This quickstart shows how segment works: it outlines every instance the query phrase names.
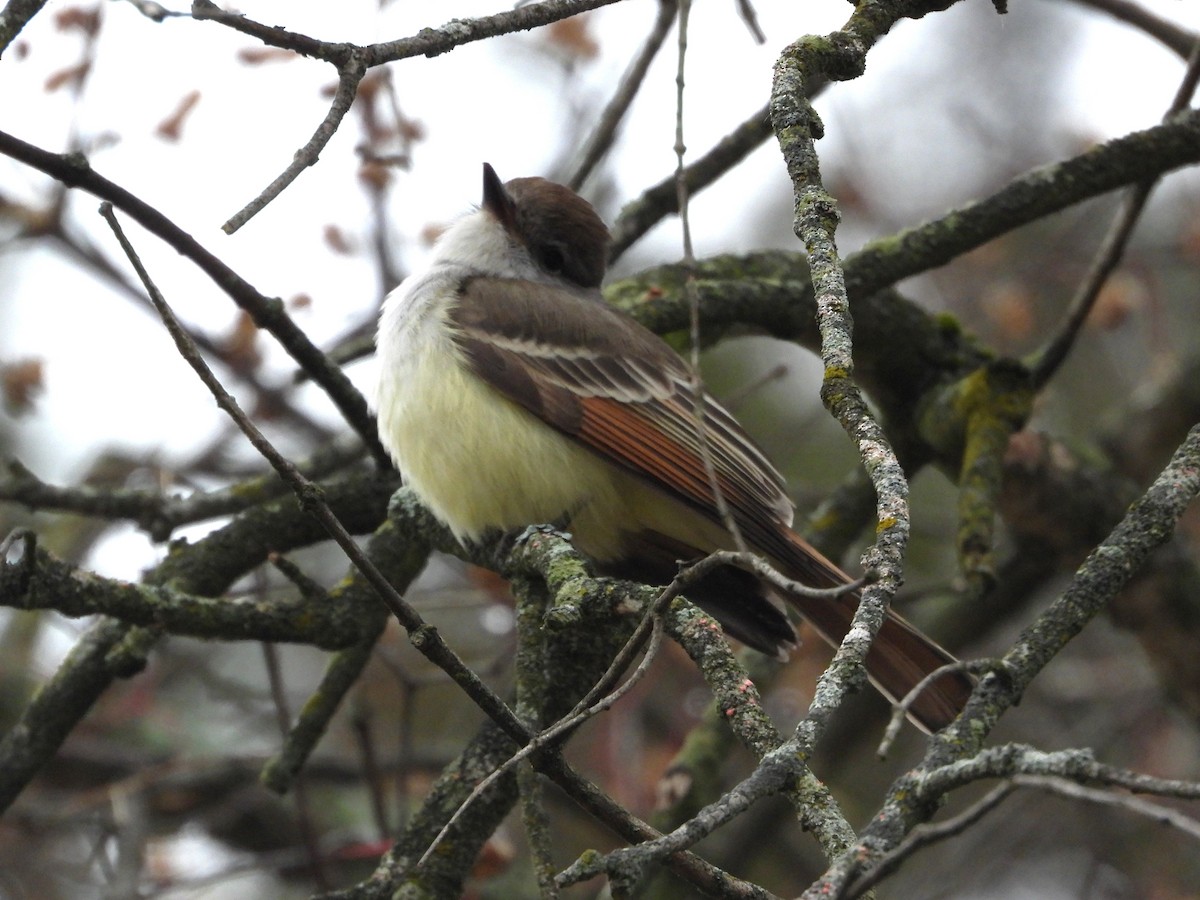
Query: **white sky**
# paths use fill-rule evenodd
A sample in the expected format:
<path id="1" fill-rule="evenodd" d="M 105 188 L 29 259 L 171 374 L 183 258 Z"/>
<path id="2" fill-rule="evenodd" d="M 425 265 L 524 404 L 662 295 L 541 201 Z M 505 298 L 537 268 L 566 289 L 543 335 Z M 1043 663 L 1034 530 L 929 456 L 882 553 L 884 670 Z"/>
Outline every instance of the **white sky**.
<path id="1" fill-rule="evenodd" d="M 360 259 L 333 257 L 321 239 L 330 222 L 365 240 L 366 202 L 349 163 L 359 134 L 352 115 L 316 165 L 237 235 L 225 237 L 219 226 L 275 176 L 309 136 L 328 108 L 321 90 L 334 82 L 330 66 L 305 59 L 246 68 L 234 56 L 255 42 L 216 24 L 174 19 L 156 25 L 122 2 L 100 5 L 106 21 L 95 70 L 78 107 L 65 90 L 46 95 L 42 87 L 50 74 L 77 61 L 81 38 L 54 29 L 54 14 L 70 4 L 52 1 L 21 36 L 30 53 L 21 61 L 11 49 L 0 64 L 0 128 L 48 149 L 63 149 L 69 133 L 119 135 L 119 141 L 91 154 L 94 168 L 162 210 L 269 296 L 311 295 L 315 303 L 295 316 L 319 344 L 356 322 L 376 300 L 375 272 Z M 168 459 L 203 441 L 217 422 L 214 406 L 154 320 L 50 253 L 0 254 L 0 361 L 33 356 L 45 358 L 47 389 L 34 413 L 17 424 L 20 457 L 44 478 L 63 482 L 75 477 L 98 445 L 162 449 Z M 568 113 L 557 68 L 528 52 L 542 37 L 530 33 L 466 46 L 432 60 L 417 58 L 393 66 L 403 111 L 424 125 L 427 138 L 415 148 L 413 172 L 400 174 L 391 198 L 395 224 L 410 238 L 431 222 L 443 222 L 478 200 L 481 161 L 490 160 L 504 178 L 540 173 L 557 156 L 558 120 Z M 687 142 L 693 154 L 702 152 L 765 101 L 779 48 L 803 33 L 826 33 L 841 24 L 849 9 L 842 0 L 755 4 L 769 43 L 756 46 L 736 14 L 734 0 L 696 4 L 689 48 Z M 1061 101 L 1063 126 L 1100 139 L 1156 122 L 1183 70 L 1176 56 L 1122 25 L 1078 15 L 1085 37 Z M 503 10 L 502 2 L 393 2 L 380 12 L 373 1 L 331 3 L 294 0 L 246 0 L 238 5 L 250 17 L 328 39 L 366 42 L 398 38 L 447 20 Z M 614 158 L 621 203 L 673 170 L 675 44 L 672 35 L 636 105 Z M 749 248 L 741 237 L 760 197 L 789 187 L 772 143 L 693 206 L 697 253 Z M 1032 3 L 1077 9 L 1065 0 L 1010 0 L 1010 19 L 994 17 L 986 0 L 971 0 L 943 15 L 900 25 L 872 51 L 862 85 L 838 87 L 846 103 L 825 116 L 830 135 L 818 148 L 835 155 L 843 123 L 853 127 L 856 104 L 895 69 L 919 64 L 920 41 L 939 18 L 990 15 L 998 42 Z M 133 226 L 129 233 L 165 294 L 185 318 L 214 333 L 230 327 L 232 305 L 194 267 Z M 654 3 L 622 3 L 594 13 L 590 30 L 602 53 L 582 70 L 586 90 L 605 100 L 654 16 Z M 0 195 L 27 200 L 44 194 L 45 180 L 16 163 L 0 158 Z M 88 195 L 72 195 L 77 225 L 115 261 L 120 255 Z M 156 137 L 155 128 L 193 88 L 203 95 L 177 144 Z M 1144 7 L 1200 31 L 1200 1 L 1145 0 Z M 641 255 L 665 260 L 677 254 L 678 228 L 673 220 L 650 237 Z M 365 387 L 371 378 L 369 363 L 352 374 Z M 414 264 L 421 247 L 409 241 L 404 262 Z M 278 353 L 280 379 L 292 371 Z"/>

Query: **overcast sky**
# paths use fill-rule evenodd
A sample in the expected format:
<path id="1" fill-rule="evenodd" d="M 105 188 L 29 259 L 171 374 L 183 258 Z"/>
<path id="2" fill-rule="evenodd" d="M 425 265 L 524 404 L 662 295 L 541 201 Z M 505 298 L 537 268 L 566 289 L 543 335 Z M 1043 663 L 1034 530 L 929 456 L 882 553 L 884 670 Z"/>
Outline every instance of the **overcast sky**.
<path id="1" fill-rule="evenodd" d="M 9 51 L 0 64 L 0 128 L 51 150 L 62 150 L 74 133 L 99 146 L 90 155 L 95 168 L 162 210 L 269 296 L 313 298 L 295 317 L 322 344 L 362 317 L 378 300 L 375 271 L 360 255 L 334 256 L 322 239 L 326 225 L 337 225 L 353 240 L 366 241 L 367 202 L 356 181 L 353 154 L 360 127 L 351 116 L 316 165 L 238 234 L 226 237 L 219 225 L 277 175 L 324 115 L 334 72 L 325 64 L 303 59 L 246 67 L 237 56 L 256 42 L 213 23 L 171 19 L 157 25 L 125 3 L 105 3 L 97 63 L 80 98 L 43 89 L 49 77 L 78 61 L 82 37 L 55 29 L 55 15 L 69 4 L 51 2 L 21 36 L 24 53 Z M 76 478 L 98 445 L 161 449 L 168 459 L 199 444 L 218 421 L 213 405 L 152 318 L 49 251 L 0 254 L 0 360 L 37 356 L 46 362 L 46 390 L 33 414 L 16 423 L 17 454 L 47 480 Z M 561 122 L 575 107 L 605 100 L 653 18 L 655 3 L 622 3 L 593 13 L 588 28 L 600 51 L 570 82 L 559 64 L 535 50 L 546 41 L 539 32 L 468 45 L 435 59 L 414 58 L 392 67 L 401 105 L 425 129 L 410 172 L 399 174 L 390 199 L 405 266 L 415 265 L 424 251 L 417 234 L 478 202 L 481 161 L 490 161 L 505 178 L 544 172 L 560 155 Z M 1055 7 L 1081 40 L 1062 47 L 1071 76 L 1051 86 L 1061 129 L 1099 140 L 1156 122 L 1181 76 L 1181 61 L 1149 39 L 1061 0 L 1011 0 L 1011 15 L 998 19 L 984 0 L 972 0 L 924 21 L 903 23 L 873 50 L 862 82 L 838 87 L 820 106 L 830 135 L 819 146 L 830 168 L 868 125 L 873 94 L 935 65 L 931 43 L 948 35 L 980 33 L 994 51 L 1019 34 L 1026 16 Z M 765 101 L 778 50 L 801 34 L 828 32 L 841 24 L 849 9 L 842 0 L 756 3 L 768 42 L 759 47 L 738 17 L 734 0 L 713 0 L 694 9 L 688 59 L 687 142 L 692 154 L 702 152 Z M 497 2 L 377 3 L 244 0 L 237 6 L 249 16 L 327 39 L 366 42 L 398 38 L 452 18 L 504 10 Z M 766 197 L 786 211 L 789 187 L 773 141 L 694 205 L 693 222 L 698 254 L 755 246 Z M 635 107 L 613 160 L 616 196 L 609 213 L 673 169 L 675 46 L 672 36 Z M 231 327 L 232 305 L 196 269 L 135 227 L 130 233 L 166 296 L 186 319 L 215 334 Z M 935 203 L 956 203 L 957 183 L 931 147 L 898 179 L 888 172 L 864 173 L 879 190 L 942 190 Z M 9 160 L 0 160 L 0 194 L 28 202 L 46 195 L 45 179 Z M 120 254 L 95 212 L 94 198 L 71 196 L 72 226 L 116 260 Z M 638 260 L 668 259 L 678 253 L 678 225 L 672 219 L 638 249 Z M 1142 5 L 1193 29 L 1200 29 L 1200 4 L 1192 0 L 1145 0 Z M 157 136 L 156 128 L 193 89 L 201 96 L 176 143 Z M 917 96 L 904 100 L 922 120 L 963 129 L 963 113 Z M 789 244 L 786 216 L 781 214 L 772 241 Z M 355 367 L 352 376 L 365 387 L 372 377 L 369 363 Z M 274 377 L 287 378 L 291 366 L 276 352 Z M 976 33 L 959 28 L 967 20 L 984 22 Z"/>

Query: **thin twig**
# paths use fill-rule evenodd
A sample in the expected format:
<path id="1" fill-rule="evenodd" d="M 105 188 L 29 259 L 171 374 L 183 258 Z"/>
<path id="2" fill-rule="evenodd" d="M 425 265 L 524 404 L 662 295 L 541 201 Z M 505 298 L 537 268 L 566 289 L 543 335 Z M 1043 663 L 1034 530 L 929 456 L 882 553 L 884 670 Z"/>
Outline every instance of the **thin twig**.
<path id="1" fill-rule="evenodd" d="M 769 106 L 764 106 L 753 113 L 685 169 L 686 184 L 690 195 L 698 194 L 741 162 L 772 136 Z M 665 218 L 679 211 L 676 173 L 672 173 L 649 188 L 623 208 L 612 228 L 612 244 L 610 250 L 610 262 L 617 259 L 652 228 Z M 819 74 L 811 80 L 808 96 L 811 101 L 820 95 L 829 81 Z"/>
<path id="2" fill-rule="evenodd" d="M 766 43 L 766 36 L 758 22 L 757 18 L 757 14 L 750 0 L 736 0 L 736 5 L 740 16 L 755 40 L 760 45 Z"/>
<path id="3" fill-rule="evenodd" d="M 297 823 L 309 867 L 318 890 L 327 891 L 332 887 L 323 866 L 317 833 L 314 825 L 306 782 L 302 775 L 298 775 L 292 784 Z M 281 737 L 287 739 L 292 719 L 280 665 L 278 648 L 274 643 L 264 642 L 261 646 Z"/>
<path id="4" fill-rule="evenodd" d="M 895 848 L 883 855 L 873 867 L 850 881 L 843 884 L 832 900 L 854 900 L 867 892 L 898 868 L 901 863 L 920 849 L 961 834 L 998 806 L 1014 792 L 1016 786 L 1010 781 L 1006 781 L 995 788 L 967 809 L 953 817 L 937 823 L 926 823 L 916 826 Z"/>
<path id="5" fill-rule="evenodd" d="M 772 135 L 768 111 L 765 107 L 756 111 L 708 151 L 685 169 L 685 183 L 690 194 L 699 193 L 747 157 Z M 612 228 L 612 243 L 610 249 L 610 262 L 617 260 L 628 248 L 666 217 L 679 211 L 678 173 L 672 173 L 648 189 L 622 209 Z"/>
<path id="6" fill-rule="evenodd" d="M 567 180 L 567 185 L 576 191 L 580 189 L 597 164 L 613 145 L 621 123 L 643 83 L 651 63 L 663 45 L 675 16 L 677 0 L 659 0 L 657 16 L 649 34 L 623 76 L 616 92 L 602 112 L 594 129 L 586 141 L 575 170 Z"/>
<path id="7" fill-rule="evenodd" d="M 1071 301 L 1059 330 L 1043 348 L 1035 353 L 1031 361 L 1031 375 L 1034 388 L 1043 388 L 1065 360 L 1110 275 L 1118 266 L 1128 242 L 1157 180 L 1157 176 L 1142 181 L 1128 192 L 1084 279 Z M 1193 45 L 1183 80 L 1163 118 L 1167 122 L 1188 107 L 1200 76 L 1200 36 Z"/>
<path id="8" fill-rule="evenodd" d="M 254 37 L 267 46 L 291 50 L 302 55 L 341 65 L 354 49 L 354 45 L 328 42 L 280 27 L 262 25 L 239 12 L 222 9 L 210 0 L 192 0 L 191 15 L 195 20 L 216 22 L 236 31 Z"/>
<path id="9" fill-rule="evenodd" d="M 942 677 L 955 672 L 962 672 L 979 677 L 989 671 L 999 670 L 999 663 L 993 659 L 979 661 L 956 661 L 942 666 L 924 676 L 903 698 L 892 704 L 892 714 L 876 752 L 880 759 L 885 758 L 896 738 L 912 706 L 925 690 Z"/>
<path id="10" fill-rule="evenodd" d="M 691 388 L 693 396 L 693 412 L 704 470 L 721 520 L 738 551 L 746 553 L 748 549 L 738 524 L 726 500 L 717 475 L 706 423 L 705 408 L 706 391 L 700 377 L 700 314 L 695 272 L 696 262 L 691 235 L 687 176 L 684 162 L 686 151 L 684 130 L 685 67 L 691 0 L 678 0 L 678 57 L 676 79 L 676 125 L 674 149 L 676 156 L 675 188 L 680 219 L 682 246 L 681 265 L 685 271 L 684 288 L 688 303 L 691 352 Z"/>
<path id="11" fill-rule="evenodd" d="M 1093 788 L 1062 777 L 1038 775 L 1017 775 L 1012 780 L 1018 786 L 1042 790 L 1068 798 L 1099 805 L 1119 808 L 1147 818 L 1158 824 L 1168 825 L 1188 835 L 1194 839 L 1200 840 L 1200 821 L 1162 804 L 1152 802 L 1140 797 L 1123 795 L 1112 791 Z"/>
<path id="12" fill-rule="evenodd" d="M 151 279 L 115 217 L 111 203 L 101 204 L 101 215 L 106 219 L 141 279 L 181 354 L 213 395 L 219 407 L 226 412 L 257 450 L 296 493 L 302 507 L 317 518 L 407 631 L 414 646 L 449 675 L 483 710 L 515 740 L 523 742 L 527 731 L 514 714 L 469 668 L 392 586 L 360 548 L 326 503 L 320 488 L 303 476 L 293 464 L 278 452 L 240 408 L 235 400 L 223 387 L 207 365 Z"/>
<path id="13" fill-rule="evenodd" d="M 619 0 L 545 0 L 488 16 L 468 19 L 454 19 L 439 27 L 422 28 L 415 36 L 360 47 L 349 43 L 322 41 L 287 29 L 264 25 L 241 14 L 224 10 L 208 0 L 194 0 L 191 11 L 194 18 L 213 21 L 259 40 L 266 45 L 290 50 L 341 66 L 352 52 L 364 51 L 368 68 L 417 56 L 434 57 L 466 44 L 543 26 L 614 3 Z"/>
<path id="14" fill-rule="evenodd" d="M 856 579 L 826 588 L 817 588 L 784 576 L 758 555 L 751 552 L 715 551 L 691 566 L 706 573 L 721 566 L 731 566 L 748 570 L 767 581 L 784 593 L 814 599 L 835 600 L 858 591 L 876 580 L 874 573 L 868 573 Z"/>
<path id="15" fill-rule="evenodd" d="M 1081 5 L 1102 11 L 1143 31 L 1186 59 L 1189 55 L 1197 37 L 1195 32 L 1190 32 L 1152 13 L 1142 5 L 1128 0 L 1074 0 Z"/>
<path id="16" fill-rule="evenodd" d="M 139 13 L 157 23 L 161 23 L 168 18 L 185 17 L 191 16 L 189 12 L 176 11 L 170 10 L 154 0 L 127 0 Z"/>
<path id="17" fill-rule="evenodd" d="M 258 326 L 269 332 L 303 369 L 323 388 L 346 421 L 359 435 L 381 467 L 390 468 L 390 459 L 379 440 L 375 423 L 364 398 L 340 369 L 333 365 L 291 318 L 279 299 L 266 297 L 162 213 L 125 189 L 98 174 L 81 154 L 54 154 L 0 131 L 0 152 L 49 175 L 69 187 L 78 187 L 120 209 L 199 267 L 241 308 L 247 312 Z"/>
<path id="18" fill-rule="evenodd" d="M 364 54 L 360 51 L 350 53 L 345 62 L 339 66 L 337 88 L 328 112 L 307 143 L 294 154 L 292 162 L 256 197 L 224 223 L 222 230 L 227 234 L 233 234 L 281 193 L 307 168 L 316 164 L 321 153 L 332 138 L 352 105 L 359 85 L 367 71 Z"/>

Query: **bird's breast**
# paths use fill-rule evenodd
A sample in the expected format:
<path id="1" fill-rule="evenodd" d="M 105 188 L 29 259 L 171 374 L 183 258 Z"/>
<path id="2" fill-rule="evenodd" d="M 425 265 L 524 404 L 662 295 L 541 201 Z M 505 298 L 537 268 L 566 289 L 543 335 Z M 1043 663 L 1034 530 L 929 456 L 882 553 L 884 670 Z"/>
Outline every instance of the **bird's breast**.
<path id="1" fill-rule="evenodd" d="M 380 371 L 376 400 L 380 437 L 408 483 L 432 511 L 461 538 L 477 538 L 490 529 L 508 529 L 554 521 L 598 502 L 606 507 L 613 502 L 613 467 L 497 392 L 473 372 L 455 341 L 449 315 L 456 297 L 452 285 L 426 281 L 421 290 L 391 295 L 386 303 L 377 339 Z"/>

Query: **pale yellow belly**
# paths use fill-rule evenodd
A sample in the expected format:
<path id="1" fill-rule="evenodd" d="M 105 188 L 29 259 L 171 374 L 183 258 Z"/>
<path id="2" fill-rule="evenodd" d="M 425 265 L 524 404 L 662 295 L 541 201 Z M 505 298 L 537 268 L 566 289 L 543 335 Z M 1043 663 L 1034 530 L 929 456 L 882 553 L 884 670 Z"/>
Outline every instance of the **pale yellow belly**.
<path id="1" fill-rule="evenodd" d="M 382 371 L 376 400 L 380 436 L 407 482 L 427 506 L 460 538 L 477 539 L 490 530 L 566 521 L 580 550 L 597 561 L 610 561 L 626 555 L 628 542 L 645 529 L 653 530 L 705 552 L 729 545 L 725 530 L 645 482 L 547 425 L 500 394 L 470 372 L 464 359 L 445 333 L 420 323 L 381 356 Z"/>
<path id="2" fill-rule="evenodd" d="M 558 520 L 588 504 L 610 505 L 613 501 L 612 467 L 512 403 L 478 379 L 456 359 L 443 357 L 441 361 L 430 359 L 408 369 L 401 384 L 397 380 L 379 391 L 380 434 L 405 478 L 431 510 L 460 537 L 477 538 L 491 528 L 505 529 Z"/>

